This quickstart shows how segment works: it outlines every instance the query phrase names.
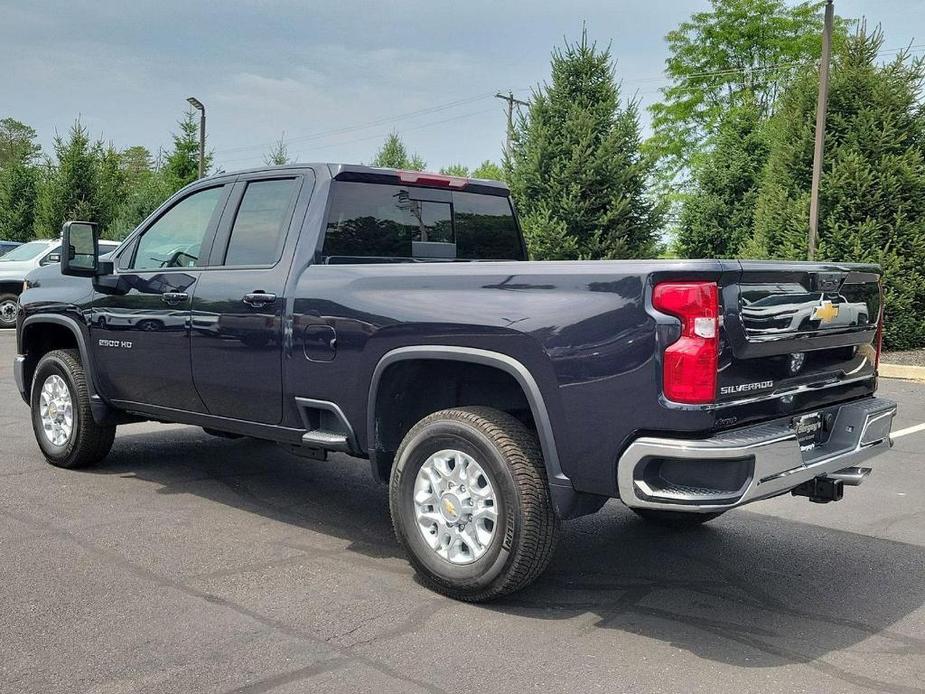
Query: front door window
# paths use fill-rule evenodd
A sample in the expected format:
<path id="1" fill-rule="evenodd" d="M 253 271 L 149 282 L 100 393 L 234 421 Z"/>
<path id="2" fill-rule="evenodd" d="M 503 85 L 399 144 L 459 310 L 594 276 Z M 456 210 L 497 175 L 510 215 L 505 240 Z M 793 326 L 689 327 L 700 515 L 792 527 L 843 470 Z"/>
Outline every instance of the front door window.
<path id="1" fill-rule="evenodd" d="M 223 195 L 223 187 L 219 186 L 197 192 L 185 198 L 171 208 L 140 236 L 131 270 L 149 270 L 182 267 L 196 267 L 202 263 L 202 243 L 217 205 Z"/>

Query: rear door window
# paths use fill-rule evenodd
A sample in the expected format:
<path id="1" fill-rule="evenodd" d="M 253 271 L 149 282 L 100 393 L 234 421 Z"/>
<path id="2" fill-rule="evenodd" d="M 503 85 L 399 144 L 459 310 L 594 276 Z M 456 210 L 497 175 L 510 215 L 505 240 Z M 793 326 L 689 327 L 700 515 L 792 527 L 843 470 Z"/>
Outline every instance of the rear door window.
<path id="1" fill-rule="evenodd" d="M 273 265 L 278 261 L 285 241 L 297 187 L 297 179 L 255 180 L 248 183 L 235 217 L 224 262 L 225 266 L 254 266 Z"/>

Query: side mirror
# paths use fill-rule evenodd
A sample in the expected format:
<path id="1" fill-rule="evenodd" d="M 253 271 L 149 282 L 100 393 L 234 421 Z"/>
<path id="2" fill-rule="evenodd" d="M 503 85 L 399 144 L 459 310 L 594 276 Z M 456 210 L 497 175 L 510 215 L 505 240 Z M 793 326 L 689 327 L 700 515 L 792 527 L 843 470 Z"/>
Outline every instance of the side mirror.
<path id="1" fill-rule="evenodd" d="M 97 227 L 95 223 L 76 221 L 68 221 L 62 227 L 61 273 L 65 275 L 91 277 L 96 276 L 98 269 L 98 238 Z"/>
<path id="2" fill-rule="evenodd" d="M 52 253 L 46 256 L 46 258 L 39 264 L 44 265 L 59 263 L 61 258 L 59 253 Z"/>

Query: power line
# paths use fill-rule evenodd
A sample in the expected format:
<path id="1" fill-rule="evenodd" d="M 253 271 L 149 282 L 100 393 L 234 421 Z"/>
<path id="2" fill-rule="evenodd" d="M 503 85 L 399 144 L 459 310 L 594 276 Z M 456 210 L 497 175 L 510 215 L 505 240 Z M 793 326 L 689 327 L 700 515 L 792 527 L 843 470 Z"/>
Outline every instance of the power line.
<path id="1" fill-rule="evenodd" d="M 477 96 L 466 97 L 442 104 L 377 119 L 345 127 L 322 131 L 306 135 L 289 138 L 286 142 L 303 142 L 339 134 L 344 134 L 400 120 L 438 112 L 484 99 L 490 98 L 493 94 L 482 94 Z M 252 145 L 242 146 L 216 150 L 216 153 L 231 153 L 247 151 L 271 146 L 275 143 L 263 143 Z"/>
<path id="2" fill-rule="evenodd" d="M 385 124 L 439 112 L 492 97 L 502 98 L 508 102 L 509 121 L 508 132 L 509 136 L 512 127 L 513 105 L 529 105 L 524 101 L 514 99 L 513 94 L 532 91 L 533 87 L 526 87 L 509 91 L 507 95 L 497 94 L 483 94 L 466 97 L 433 106 L 384 117 L 350 126 L 321 131 L 288 139 L 287 143 L 299 143 L 347 133 L 359 131 Z M 687 79 L 694 78 L 741 74 L 791 68 L 806 65 L 805 61 L 789 62 L 701 72 L 687 75 Z M 215 154 L 226 154 L 243 152 L 270 147 L 275 143 L 270 142 L 215 150 Z M 655 82 L 671 83 L 674 79 L 665 75 L 620 80 L 624 84 Z M 925 47 L 925 43 L 880 50 L 878 55 L 903 52 Z M 376 136 L 338 143 L 331 146 L 380 137 Z M 251 156 L 228 160 L 229 162 L 249 160 Z M 474 114 L 464 114 L 461 118 L 469 117 Z M 455 116 L 448 121 L 456 120 Z"/>
<path id="3" fill-rule="evenodd" d="M 421 124 L 409 127 L 402 128 L 401 132 L 408 132 L 422 129 L 488 113 L 496 111 L 492 108 L 463 114 L 440 120 Z M 328 149 L 334 147 L 344 146 L 360 142 L 385 138 L 389 133 L 377 133 L 377 134 L 313 147 L 312 150 L 319 150 Z M 256 155 L 252 156 L 233 159 L 222 160 L 222 164 L 253 160 Z"/>

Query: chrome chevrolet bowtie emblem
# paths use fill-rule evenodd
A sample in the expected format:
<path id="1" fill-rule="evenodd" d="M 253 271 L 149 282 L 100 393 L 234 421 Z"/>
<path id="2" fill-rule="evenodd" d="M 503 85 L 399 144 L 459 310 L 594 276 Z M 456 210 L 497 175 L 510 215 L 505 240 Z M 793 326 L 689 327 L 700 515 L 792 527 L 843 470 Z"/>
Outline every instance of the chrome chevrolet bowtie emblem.
<path id="1" fill-rule="evenodd" d="M 815 307 L 811 316 L 811 320 L 818 321 L 822 323 L 830 322 L 838 316 L 839 312 L 839 307 L 829 300 L 821 300 L 819 304 Z"/>

